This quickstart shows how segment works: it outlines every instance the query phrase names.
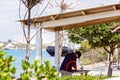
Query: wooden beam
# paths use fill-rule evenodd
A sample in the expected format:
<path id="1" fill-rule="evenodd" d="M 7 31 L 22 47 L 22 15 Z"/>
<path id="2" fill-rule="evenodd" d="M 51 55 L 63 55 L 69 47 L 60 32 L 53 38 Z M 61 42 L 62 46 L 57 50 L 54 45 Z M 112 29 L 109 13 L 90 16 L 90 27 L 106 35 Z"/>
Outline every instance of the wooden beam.
<path id="1" fill-rule="evenodd" d="M 36 37 L 36 59 L 38 59 L 40 63 L 41 66 L 42 62 L 42 28 L 39 28 L 42 26 L 38 25 L 36 27 L 36 34 L 37 32 Z"/>
<path id="2" fill-rule="evenodd" d="M 112 26 L 110 29 L 112 32 L 120 31 L 120 23 L 117 24 Z"/>
<path id="3" fill-rule="evenodd" d="M 44 22 L 43 25 L 44 27 L 42 28 L 47 29 L 48 28 L 49 29 L 53 29 L 54 31 L 55 28 L 63 26 L 66 27 L 70 25 L 73 25 L 74 27 L 74 24 L 80 24 L 84 22 L 86 22 L 86 26 L 88 21 L 89 23 L 93 21 L 94 21 L 94 24 L 92 23 L 90 23 L 94 25 L 95 24 L 96 24 L 98 20 L 103 20 L 104 22 L 104 19 L 107 19 L 109 23 L 109 18 L 116 17 L 119 19 L 120 17 L 120 10 L 113 10 L 115 11 L 110 11 L 104 12 L 93 14 L 81 16 L 72 17 L 63 19 L 56 20 L 52 21 Z"/>
<path id="4" fill-rule="evenodd" d="M 61 64 L 60 60 L 62 51 L 62 45 L 61 47 L 62 44 L 60 35 L 60 31 L 55 31 L 55 66 L 58 72 L 60 69 L 60 62 Z"/>
<path id="5" fill-rule="evenodd" d="M 56 20 L 67 18 L 80 16 L 94 14 L 98 13 L 111 11 L 116 10 L 120 10 L 120 5 L 118 2 L 117 4 L 107 5 L 96 7 L 85 9 L 79 10 L 68 12 L 56 14 L 48 15 L 34 18 L 31 19 L 32 23 L 32 24 L 41 23 L 44 21 L 45 22 L 50 21 L 55 19 Z M 24 20 L 20 20 L 18 21 L 23 23 L 23 24 L 27 25 L 27 20 L 26 19 Z"/>
<path id="6" fill-rule="evenodd" d="M 84 15 L 86 15 L 85 11 L 82 11 L 80 12 Z"/>
<path id="7" fill-rule="evenodd" d="M 116 6 L 114 4 L 113 9 L 116 10 L 117 10 Z"/>

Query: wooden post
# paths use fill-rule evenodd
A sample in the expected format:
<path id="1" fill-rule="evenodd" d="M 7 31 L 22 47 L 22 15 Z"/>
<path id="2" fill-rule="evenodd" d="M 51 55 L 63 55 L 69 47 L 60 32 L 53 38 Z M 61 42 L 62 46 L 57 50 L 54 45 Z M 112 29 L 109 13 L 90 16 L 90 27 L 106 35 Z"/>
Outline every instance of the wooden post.
<path id="1" fill-rule="evenodd" d="M 37 58 L 40 62 L 40 66 L 42 63 L 42 28 L 39 26 L 37 26 L 36 29 L 36 34 L 37 32 L 36 37 L 36 60 Z"/>
<path id="2" fill-rule="evenodd" d="M 60 65 L 60 61 L 62 49 L 62 46 L 60 45 L 62 45 L 61 42 L 62 42 L 61 39 L 60 35 L 60 31 L 56 31 L 55 34 L 55 66 L 58 71 L 59 71 Z"/>

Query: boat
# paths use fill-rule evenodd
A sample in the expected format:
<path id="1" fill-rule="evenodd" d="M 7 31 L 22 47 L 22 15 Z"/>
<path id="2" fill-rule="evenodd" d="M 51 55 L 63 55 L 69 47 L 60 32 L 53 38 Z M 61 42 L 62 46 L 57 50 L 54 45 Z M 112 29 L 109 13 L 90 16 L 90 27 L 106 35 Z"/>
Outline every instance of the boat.
<path id="1" fill-rule="evenodd" d="M 62 48 L 62 52 L 61 56 L 64 56 L 69 53 L 72 53 L 74 51 L 72 49 L 66 46 L 63 46 Z M 55 46 L 47 46 L 46 51 L 48 52 L 50 56 L 55 56 Z"/>

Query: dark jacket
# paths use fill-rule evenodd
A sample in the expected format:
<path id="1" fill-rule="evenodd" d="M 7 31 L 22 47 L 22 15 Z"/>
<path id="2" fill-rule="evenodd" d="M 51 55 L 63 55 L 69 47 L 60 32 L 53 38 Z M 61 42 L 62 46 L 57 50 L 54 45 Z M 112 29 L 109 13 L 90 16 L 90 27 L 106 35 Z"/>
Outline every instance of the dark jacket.
<path id="1" fill-rule="evenodd" d="M 73 53 L 69 53 L 71 54 L 67 54 L 64 59 L 61 65 L 60 70 L 69 71 L 67 72 L 72 72 L 72 68 L 73 66 L 76 70 L 76 60 L 77 58 L 75 54 Z"/>

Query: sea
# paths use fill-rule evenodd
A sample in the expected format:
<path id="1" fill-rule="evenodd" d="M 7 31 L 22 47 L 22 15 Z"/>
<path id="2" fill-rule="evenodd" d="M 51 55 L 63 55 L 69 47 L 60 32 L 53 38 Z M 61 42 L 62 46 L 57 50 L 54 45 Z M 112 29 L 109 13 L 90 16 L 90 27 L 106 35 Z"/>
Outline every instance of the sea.
<path id="1" fill-rule="evenodd" d="M 6 56 L 8 56 L 12 55 L 16 60 L 12 63 L 13 65 L 14 67 L 15 65 L 16 71 L 15 77 L 20 77 L 20 75 L 23 71 L 21 65 L 21 61 L 25 59 L 25 58 L 26 51 L 25 50 L 21 50 L 17 49 L 18 50 L 14 49 L 16 50 L 12 49 L 14 50 L 3 50 L 6 52 Z M 50 56 L 46 50 L 42 50 L 42 64 L 43 62 L 43 65 L 45 60 L 49 60 L 51 65 L 51 66 L 55 66 L 55 57 L 54 56 Z M 35 50 L 31 50 L 30 53 L 29 63 L 30 61 L 31 65 L 36 57 L 36 51 Z M 61 63 L 62 61 L 64 58 L 65 57 L 61 57 Z"/>

